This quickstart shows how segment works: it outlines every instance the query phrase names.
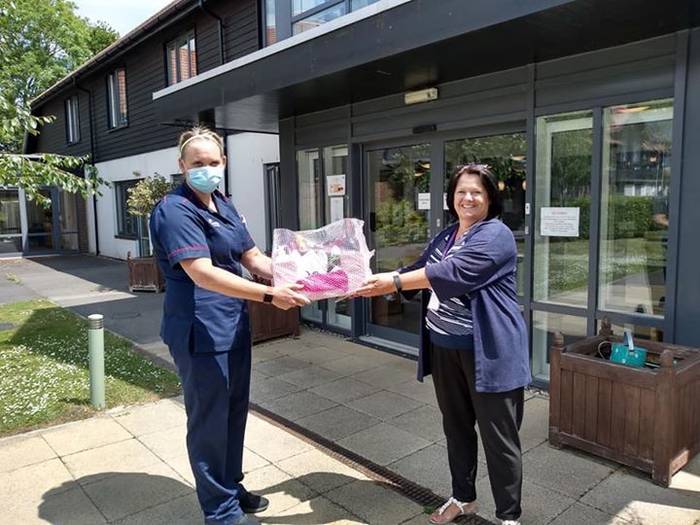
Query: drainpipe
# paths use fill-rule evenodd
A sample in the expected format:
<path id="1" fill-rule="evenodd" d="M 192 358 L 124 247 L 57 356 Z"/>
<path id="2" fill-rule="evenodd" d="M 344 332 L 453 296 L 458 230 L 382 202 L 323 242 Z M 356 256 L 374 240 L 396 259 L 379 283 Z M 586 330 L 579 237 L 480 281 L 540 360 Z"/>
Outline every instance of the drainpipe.
<path id="1" fill-rule="evenodd" d="M 95 162 L 95 138 L 93 117 L 94 113 L 93 106 L 93 96 L 92 91 L 85 89 L 78 85 L 77 81 L 77 77 L 74 77 L 73 82 L 75 88 L 79 91 L 88 94 L 88 112 L 90 136 L 90 156 L 93 166 Z M 96 255 L 100 255 L 98 222 L 97 209 L 97 194 L 93 192 L 92 199 L 94 222 Z"/>
<path id="2" fill-rule="evenodd" d="M 219 16 L 213 12 L 204 5 L 204 0 L 199 0 L 198 3 L 199 8 L 206 14 L 214 18 L 218 21 L 218 31 L 220 46 L 219 52 L 220 56 L 220 64 L 224 64 L 226 60 L 225 53 L 223 25 L 223 19 Z"/>

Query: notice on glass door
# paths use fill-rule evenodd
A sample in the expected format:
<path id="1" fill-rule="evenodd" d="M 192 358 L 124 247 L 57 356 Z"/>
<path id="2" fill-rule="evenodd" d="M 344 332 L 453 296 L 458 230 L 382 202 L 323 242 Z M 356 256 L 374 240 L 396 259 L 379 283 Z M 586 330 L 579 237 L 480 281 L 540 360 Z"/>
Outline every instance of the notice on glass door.
<path id="1" fill-rule="evenodd" d="M 339 175 L 331 175 L 326 177 L 327 185 L 327 195 L 330 197 L 335 197 L 344 196 L 346 192 L 346 178 L 344 174 Z"/>
<path id="2" fill-rule="evenodd" d="M 431 206 L 430 205 L 430 197 L 431 197 L 430 193 L 426 193 L 420 192 L 422 193 L 418 193 L 418 207 L 417 205 L 418 210 L 429 210 Z"/>
<path id="3" fill-rule="evenodd" d="M 330 221 L 333 222 L 344 218 L 344 197 L 331 197 L 330 200 Z"/>
<path id="4" fill-rule="evenodd" d="M 542 207 L 540 210 L 540 235 L 544 237 L 546 236 L 555 237 L 579 237 L 580 208 L 576 207 Z"/>

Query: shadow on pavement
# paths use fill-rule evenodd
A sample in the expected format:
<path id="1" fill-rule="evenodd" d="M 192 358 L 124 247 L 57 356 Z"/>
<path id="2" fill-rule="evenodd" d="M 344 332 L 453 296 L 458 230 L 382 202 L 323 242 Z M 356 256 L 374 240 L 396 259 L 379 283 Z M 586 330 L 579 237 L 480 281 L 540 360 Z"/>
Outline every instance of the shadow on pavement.
<path id="1" fill-rule="evenodd" d="M 137 472 L 121 473 L 110 472 L 81 477 L 74 481 L 67 482 L 44 493 L 38 509 L 38 517 L 52 524 L 89 524 L 106 523 L 164 525 L 180 525 L 202 523 L 203 519 L 192 488 L 183 482 L 164 476 Z"/>

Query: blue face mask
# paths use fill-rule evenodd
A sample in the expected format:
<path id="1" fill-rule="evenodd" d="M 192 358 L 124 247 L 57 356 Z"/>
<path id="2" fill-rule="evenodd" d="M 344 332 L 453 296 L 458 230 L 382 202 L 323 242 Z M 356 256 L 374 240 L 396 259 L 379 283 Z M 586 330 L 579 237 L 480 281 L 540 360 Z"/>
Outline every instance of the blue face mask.
<path id="1" fill-rule="evenodd" d="M 204 166 L 187 170 L 187 175 L 188 181 L 191 187 L 203 193 L 212 193 L 218 186 L 224 177 L 224 166 Z"/>

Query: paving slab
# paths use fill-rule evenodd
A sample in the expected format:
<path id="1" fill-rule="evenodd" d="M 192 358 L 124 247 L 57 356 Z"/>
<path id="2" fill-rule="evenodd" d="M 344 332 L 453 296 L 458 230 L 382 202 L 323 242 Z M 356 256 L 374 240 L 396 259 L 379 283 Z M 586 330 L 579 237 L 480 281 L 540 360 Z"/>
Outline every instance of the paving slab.
<path id="1" fill-rule="evenodd" d="M 389 488 L 377 482 L 356 481 L 348 485 L 342 486 L 326 493 L 325 497 L 345 508 L 362 519 L 364 523 L 381 525 L 398 524 L 421 513 L 423 509 L 417 504 L 407 500 Z"/>
<path id="2" fill-rule="evenodd" d="M 548 523 L 567 509 L 577 501 L 574 499 L 531 482 L 525 479 L 523 483 L 522 494 L 522 515 L 520 519 L 523 525 L 542 525 Z M 479 508 L 478 515 L 490 521 L 498 522 L 495 516 L 495 508 L 489 478 L 485 476 L 478 480 L 476 484 L 477 499 Z M 578 525 L 575 521 L 569 525 Z"/>
<path id="3" fill-rule="evenodd" d="M 27 525 L 33 523 L 47 523 L 59 525 L 97 525 L 107 523 L 104 517 L 81 489 L 73 488 L 58 495 L 44 498 L 38 507 L 31 504 L 15 510 L 15 514 L 7 516 L 7 520 L 2 523 Z"/>
<path id="4" fill-rule="evenodd" d="M 337 406 L 300 419 L 296 422 L 303 427 L 316 433 L 328 439 L 336 441 L 378 424 L 382 421 L 365 413 L 357 411 L 345 406 Z"/>
<path id="5" fill-rule="evenodd" d="M 368 481 L 367 477 L 360 472 L 338 461 L 317 449 L 313 449 L 293 457 L 278 462 L 277 466 L 298 481 L 311 488 L 317 493 L 322 494 L 340 486 L 359 480 Z"/>
<path id="6" fill-rule="evenodd" d="M 358 355 L 349 355 L 349 356 L 334 360 L 324 362 L 320 366 L 338 373 L 343 376 L 348 376 L 379 367 L 379 363 L 368 356 L 367 357 Z"/>
<path id="7" fill-rule="evenodd" d="M 388 420 L 387 422 L 404 430 L 428 440 L 436 442 L 444 440 L 444 433 L 441 413 L 436 407 L 430 406 L 422 406 Z"/>
<path id="8" fill-rule="evenodd" d="M 132 438 L 131 434 L 110 417 L 97 417 L 88 420 L 70 423 L 51 429 L 42 432 L 41 435 L 58 455 L 63 456 L 108 444 L 126 440 Z"/>
<path id="9" fill-rule="evenodd" d="M 115 421 L 121 425 L 134 436 L 140 436 L 144 434 L 160 431 L 175 427 L 180 427 L 186 424 L 186 416 L 180 404 L 167 399 L 157 403 L 131 407 L 114 416 Z"/>
<path id="10" fill-rule="evenodd" d="M 124 441 L 87 450 L 63 457 L 63 462 L 73 477 L 81 481 L 89 480 L 92 482 L 101 481 L 108 473 L 112 474 L 134 472 L 162 461 L 140 442 L 134 438 Z"/>
<path id="11" fill-rule="evenodd" d="M 431 445 L 429 441 L 404 431 L 394 426 L 385 423 L 381 423 L 352 435 L 339 441 L 338 444 L 380 465 L 388 465 L 419 450 Z"/>
<path id="12" fill-rule="evenodd" d="M 336 504 L 322 496 L 318 496 L 310 500 L 305 501 L 293 507 L 269 517 L 262 517 L 261 523 L 265 525 L 272 524 L 301 525 L 353 525 L 365 523 L 358 517 L 353 515 L 346 509 Z"/>
<path id="13" fill-rule="evenodd" d="M 0 440 L 0 472 L 5 472 L 26 466 L 42 462 L 49 459 L 57 457 L 54 451 L 41 436 L 34 435 L 30 436 L 23 435 Z"/>
<path id="14" fill-rule="evenodd" d="M 190 493 L 131 515 L 125 518 L 115 521 L 115 525 L 189 525 L 202 523 L 203 519 L 195 493 Z"/>
<path id="15" fill-rule="evenodd" d="M 70 473 L 60 459 L 54 458 L 43 462 L 0 474 L 0 508 L 10 509 L 28 504 L 39 504 L 45 497 L 53 496 L 78 487 Z"/>
<path id="16" fill-rule="evenodd" d="M 544 443 L 523 455 L 523 471 L 528 481 L 533 481 L 538 484 L 573 498 L 577 499 L 611 475 L 615 471 L 610 466 L 579 455 L 570 450 L 564 449 L 555 449 Z"/>
<path id="17" fill-rule="evenodd" d="M 616 515 L 630 522 L 648 525 L 691 525 L 700 519 L 700 498 L 696 493 L 673 489 L 666 489 L 652 483 L 648 477 L 639 475 L 626 469 L 621 469 L 596 486 L 581 499 L 582 503 L 601 510 L 608 514 Z"/>
<path id="18" fill-rule="evenodd" d="M 294 393 L 271 401 L 262 402 L 261 406 L 291 421 L 295 421 L 304 417 L 321 412 L 337 405 L 336 403 L 328 399 L 306 391 Z"/>
<path id="19" fill-rule="evenodd" d="M 267 422 L 257 418 L 249 418 L 246 429 L 245 442 L 245 446 L 266 460 L 272 463 L 291 457 L 307 451 L 313 448 L 311 445 L 274 426 Z"/>
<path id="20" fill-rule="evenodd" d="M 305 389 L 309 389 L 315 387 L 334 381 L 342 377 L 339 373 L 314 365 L 308 367 L 281 375 L 279 378 L 280 379 Z"/>
<path id="21" fill-rule="evenodd" d="M 285 374 L 306 368 L 311 366 L 310 363 L 288 356 L 284 356 L 254 365 L 253 369 L 261 373 L 270 377 L 279 377 Z"/>
<path id="22" fill-rule="evenodd" d="M 316 387 L 310 390 L 314 393 L 332 400 L 338 403 L 344 403 L 361 397 L 365 397 L 379 391 L 379 387 L 362 382 L 350 377 L 344 377 L 335 381 Z"/>
<path id="23" fill-rule="evenodd" d="M 381 419 L 387 420 L 409 411 L 421 407 L 422 403 L 413 399 L 392 392 L 384 391 L 379 392 L 348 402 L 347 406 Z"/>
<path id="24" fill-rule="evenodd" d="M 405 382 L 387 387 L 387 390 L 415 400 L 423 404 L 431 405 L 437 409 L 438 404 L 433 384 L 431 380 L 427 380 L 422 383 L 413 378 Z"/>
<path id="25" fill-rule="evenodd" d="M 139 436 L 139 441 L 149 450 L 158 457 L 162 459 L 167 459 L 180 456 L 187 453 L 186 442 L 186 425 L 179 426 L 157 432 L 153 432 Z"/>
<path id="26" fill-rule="evenodd" d="M 81 480 L 84 490 L 103 515 L 111 522 L 148 509 L 162 503 L 168 502 L 186 494 L 190 494 L 194 491 L 191 486 L 183 482 L 182 478 L 167 465 L 160 463 L 131 473 L 121 473 L 111 474 L 96 482 L 92 483 L 88 480 Z"/>
<path id="27" fill-rule="evenodd" d="M 316 346 L 308 348 L 304 347 L 301 351 L 297 351 L 293 352 L 293 357 L 300 360 L 307 362 L 314 365 L 319 365 L 325 362 L 331 361 L 343 358 L 348 356 L 347 352 L 343 350 L 329 348 L 325 346 Z"/>
<path id="28" fill-rule="evenodd" d="M 551 520 L 550 525 L 570 525 L 574 524 L 579 525 L 634 525 L 618 517 L 612 516 L 594 508 L 579 503 L 575 503 L 552 521 Z"/>
<path id="29" fill-rule="evenodd" d="M 411 454 L 387 466 L 391 470 L 427 488 L 446 499 L 452 495 L 452 486 L 446 447 L 434 444 Z"/>
<path id="30" fill-rule="evenodd" d="M 359 372 L 351 375 L 355 379 L 378 387 L 385 388 L 402 383 L 415 378 L 415 370 L 410 373 L 406 371 L 390 365 L 383 365 L 376 368 Z"/>
<path id="31" fill-rule="evenodd" d="M 538 397 L 531 396 L 524 404 L 524 411 L 523 422 L 520 431 L 520 435 L 522 451 L 525 452 L 542 444 L 548 439 L 549 417 L 549 401 Z"/>
<path id="32" fill-rule="evenodd" d="M 252 401 L 259 404 L 267 401 L 271 401 L 285 396 L 292 393 L 299 392 L 303 388 L 273 377 L 267 378 L 262 378 L 259 374 L 256 378 L 256 372 L 254 369 L 250 396 Z"/>
<path id="33" fill-rule="evenodd" d="M 246 489 L 263 495 L 269 499 L 270 503 L 268 510 L 255 516 L 263 517 L 273 517 L 286 510 L 318 496 L 318 493 L 308 486 L 293 478 L 288 474 L 274 465 L 270 465 L 256 470 L 246 476 L 245 481 Z"/>

